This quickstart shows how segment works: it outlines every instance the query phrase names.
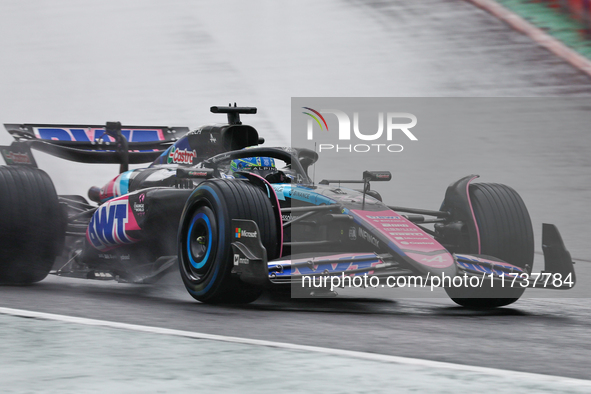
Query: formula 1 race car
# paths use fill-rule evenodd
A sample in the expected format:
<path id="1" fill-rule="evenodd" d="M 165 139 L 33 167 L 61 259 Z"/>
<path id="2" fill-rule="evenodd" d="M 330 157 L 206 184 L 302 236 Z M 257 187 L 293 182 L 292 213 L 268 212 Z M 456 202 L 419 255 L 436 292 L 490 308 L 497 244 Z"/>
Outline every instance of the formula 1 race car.
<path id="1" fill-rule="evenodd" d="M 210 112 L 227 114 L 228 123 L 207 125 L 192 131 L 184 127 L 122 126 L 117 122 L 93 125 L 5 124 L 16 141 L 0 148 L 7 165 L 0 167 L 0 282 L 6 284 L 29 284 L 43 280 L 49 273 L 60 276 L 137 283 L 153 283 L 177 266 L 188 292 L 199 301 L 213 303 L 247 303 L 256 300 L 263 290 L 318 296 L 334 295 L 333 278 L 350 279 L 370 275 L 374 284 L 411 277 L 433 287 L 434 280 L 460 305 L 477 308 L 505 306 L 517 300 L 527 287 L 569 289 L 575 284 L 574 266 L 555 225 L 543 225 L 543 245 L 546 272 L 533 273 L 534 246 L 532 224 L 523 200 L 512 188 L 500 184 L 472 183 L 476 175 L 467 176 L 449 185 L 439 211 L 385 205 L 379 193 L 371 189 L 371 182 L 390 181 L 389 171 L 364 171 L 360 179 L 311 181 L 307 169 L 318 160 L 318 154 L 310 149 L 256 147 L 264 142 L 254 127 L 240 123 L 240 114 L 255 114 L 256 107 L 212 107 Z M 102 187 L 90 187 L 87 198 L 76 195 L 58 195 L 49 176 L 37 167 L 30 149 L 36 149 L 67 160 L 89 163 L 119 163 L 121 173 Z M 129 170 L 129 164 L 152 163 L 146 168 Z M 341 184 L 360 184 L 361 190 L 342 188 Z"/>

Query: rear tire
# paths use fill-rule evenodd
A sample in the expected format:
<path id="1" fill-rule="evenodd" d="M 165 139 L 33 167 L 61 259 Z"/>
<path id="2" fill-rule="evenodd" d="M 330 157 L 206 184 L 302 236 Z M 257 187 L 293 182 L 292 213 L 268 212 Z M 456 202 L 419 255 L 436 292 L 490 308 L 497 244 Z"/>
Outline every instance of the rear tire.
<path id="1" fill-rule="evenodd" d="M 534 246 L 533 229 L 530 217 L 524 202 L 516 191 L 510 187 L 500 184 L 477 183 L 469 186 L 470 197 L 480 235 L 480 250 L 470 250 L 465 253 L 478 254 L 492 256 L 531 272 L 534 256 Z M 480 298 L 484 289 L 476 288 L 452 288 L 446 288 L 447 293 L 453 301 L 460 305 L 470 308 L 479 309 L 491 308 L 509 305 L 518 300 L 526 288 L 512 289 L 507 289 L 502 298 Z"/>
<path id="2" fill-rule="evenodd" d="M 255 301 L 263 293 L 261 289 L 244 283 L 231 273 L 233 265 L 233 254 L 231 243 L 233 236 L 232 219 L 243 219 L 254 220 L 259 227 L 262 242 L 267 251 L 268 259 L 276 258 L 279 249 L 276 222 L 271 204 L 268 198 L 260 189 L 245 181 L 218 179 L 204 182 L 197 187 L 187 202 L 180 222 L 179 235 L 179 266 L 182 279 L 188 291 L 196 300 L 207 303 L 242 304 Z"/>
<path id="3" fill-rule="evenodd" d="M 15 166 L 0 166 L 0 284 L 30 284 L 43 280 L 48 274 L 52 267 L 56 256 L 61 253 L 65 235 L 65 218 L 62 210 L 52 181 L 44 171 L 34 168 Z"/>

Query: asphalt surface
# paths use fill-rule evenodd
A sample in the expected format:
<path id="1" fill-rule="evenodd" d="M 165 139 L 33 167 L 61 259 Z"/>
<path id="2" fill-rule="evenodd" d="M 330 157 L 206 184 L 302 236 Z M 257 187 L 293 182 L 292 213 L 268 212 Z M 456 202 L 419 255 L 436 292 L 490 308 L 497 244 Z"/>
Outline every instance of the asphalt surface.
<path id="1" fill-rule="evenodd" d="M 181 392 L 252 393 L 364 393 L 423 392 L 453 393 L 462 392 L 487 392 L 494 388 L 494 393 L 589 393 L 591 381 L 454 364 L 368 353 L 247 339 L 214 335 L 65 316 L 48 315 L 43 313 L 0 308 L 0 322 L 2 334 L 0 365 L 4 393 L 40 392 L 47 393 L 96 393 Z M 27 348 L 26 352 L 15 352 L 14 348 Z"/>
<path id="2" fill-rule="evenodd" d="M 55 2 L 50 5 L 9 1 L 0 4 L 0 87 L 0 122 L 44 122 L 101 123 L 110 119 L 142 124 L 197 125 L 213 121 L 208 106 L 233 101 L 262 108 L 256 123 L 271 145 L 289 143 L 291 96 L 590 96 L 591 79 L 479 9 L 461 0 L 305 2 L 212 2 L 190 7 L 191 1 L 178 1 L 165 3 L 122 2 Z M 524 299 L 512 306 L 489 312 L 466 311 L 443 298 L 429 299 L 405 298 L 402 292 L 329 300 L 298 301 L 263 299 L 247 307 L 218 307 L 193 302 L 174 273 L 158 284 L 141 286 L 51 277 L 35 286 L 0 288 L 0 306 L 211 333 L 355 350 L 590 379 L 591 347 L 588 336 L 591 319 L 589 298 Z M 557 205 L 566 200 L 583 209 L 588 203 L 589 185 L 567 177 L 570 170 L 589 176 L 588 161 L 572 158 L 547 172 L 548 195 L 526 190 L 527 200 L 540 212 L 543 198 Z M 38 155 L 38 163 L 51 174 L 60 193 L 85 193 L 89 184 L 102 184 L 116 174 L 116 167 L 81 166 Z M 589 259 L 586 241 L 590 232 L 579 215 L 578 231 L 568 230 L 575 239 L 574 257 Z M 586 151 L 590 140 L 584 135 L 574 146 Z M 568 180 L 568 200 L 555 184 Z M 416 194 L 428 194 L 432 185 L 416 185 Z M 544 155 L 539 160 L 526 163 L 543 171 Z M 404 177 L 420 176 L 419 170 L 407 170 Z M 589 271 L 582 261 L 576 267 L 583 274 Z M 562 156 L 570 146 L 562 146 L 555 156 Z M 0 135 L 0 144 L 9 143 L 8 135 Z M 97 23 L 97 29 L 89 24 L 90 15 Z"/>
<path id="3" fill-rule="evenodd" d="M 445 299 L 416 299 L 372 298 L 366 294 L 361 298 L 343 298 L 302 301 L 285 301 L 266 298 L 246 307 L 222 307 L 196 303 L 187 294 L 175 272 L 158 285 L 132 285 L 67 279 L 52 277 L 32 287 L 6 287 L 2 289 L 2 306 L 81 317 L 186 330 L 207 333 L 369 352 L 521 371 L 588 379 L 591 345 L 587 339 L 590 323 L 589 299 L 546 300 L 542 299 L 520 300 L 514 306 L 486 312 L 468 311 Z"/>

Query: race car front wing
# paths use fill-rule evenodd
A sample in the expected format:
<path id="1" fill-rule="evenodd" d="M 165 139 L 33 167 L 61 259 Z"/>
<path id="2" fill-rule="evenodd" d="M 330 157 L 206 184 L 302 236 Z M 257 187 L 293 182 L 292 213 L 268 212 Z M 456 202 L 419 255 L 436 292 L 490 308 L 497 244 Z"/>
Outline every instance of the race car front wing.
<path id="1" fill-rule="evenodd" d="M 347 276 L 369 275 L 377 277 L 382 281 L 389 277 L 420 275 L 426 281 L 433 280 L 434 276 L 417 273 L 396 259 L 395 255 L 384 253 L 357 253 L 327 254 L 319 256 L 289 256 L 270 261 L 267 260 L 267 253 L 260 239 L 258 226 L 254 221 L 234 219 L 232 223 L 234 228 L 244 230 L 243 234 L 250 234 L 246 237 L 239 236 L 237 232 L 233 244 L 234 259 L 232 272 L 238 275 L 244 282 L 259 286 L 270 287 L 274 285 L 301 284 L 304 277 Z M 530 267 L 521 268 L 502 262 L 465 254 L 454 254 L 456 269 L 456 276 L 479 277 L 483 283 L 491 283 L 492 287 L 505 287 L 538 288 L 561 290 L 571 289 L 576 284 L 576 277 L 571 257 L 556 226 L 544 223 L 542 236 L 545 265 L 545 270 L 533 274 Z"/>

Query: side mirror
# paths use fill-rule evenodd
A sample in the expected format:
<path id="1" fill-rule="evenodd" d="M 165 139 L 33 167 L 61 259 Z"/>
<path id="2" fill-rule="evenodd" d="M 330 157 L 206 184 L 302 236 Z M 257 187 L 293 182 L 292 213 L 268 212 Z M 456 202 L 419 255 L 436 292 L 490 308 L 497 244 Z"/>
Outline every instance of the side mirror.
<path id="1" fill-rule="evenodd" d="M 363 174 L 363 179 L 365 182 L 378 181 L 389 181 L 393 178 L 390 171 L 364 171 Z"/>

